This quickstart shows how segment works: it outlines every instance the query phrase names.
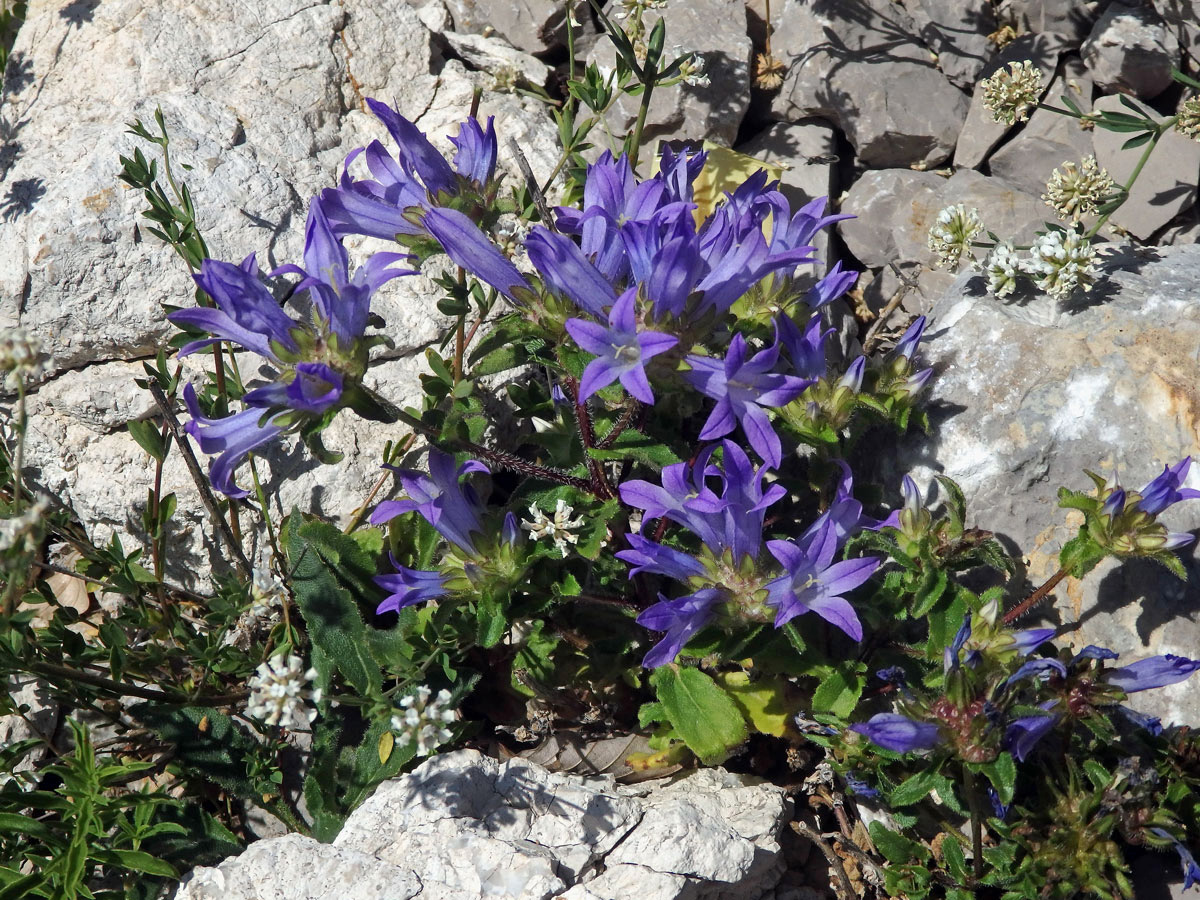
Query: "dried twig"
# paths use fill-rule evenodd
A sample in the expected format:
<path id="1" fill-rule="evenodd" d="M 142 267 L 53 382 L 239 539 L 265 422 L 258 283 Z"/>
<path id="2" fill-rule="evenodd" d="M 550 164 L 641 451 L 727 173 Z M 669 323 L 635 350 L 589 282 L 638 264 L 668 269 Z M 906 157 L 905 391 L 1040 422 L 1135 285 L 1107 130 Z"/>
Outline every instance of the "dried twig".
<path id="1" fill-rule="evenodd" d="M 515 139 L 509 138 L 507 144 L 509 149 L 520 168 L 530 194 L 545 227 L 551 230 L 557 230 L 547 202 L 528 161 Z"/>
<path id="2" fill-rule="evenodd" d="M 789 823 L 795 832 L 809 841 L 818 848 L 825 857 L 834 876 L 835 889 L 840 900 L 856 900 L 856 894 L 841 859 L 833 848 L 820 833 L 803 821 L 794 820 Z"/>
<path id="3" fill-rule="evenodd" d="M 917 287 L 917 280 L 904 275 L 894 262 L 889 262 L 889 266 L 897 277 L 902 283 L 882 310 L 876 320 L 869 329 L 863 343 L 863 354 L 869 354 L 881 340 L 880 332 L 891 314 L 898 307 L 909 292 Z"/>

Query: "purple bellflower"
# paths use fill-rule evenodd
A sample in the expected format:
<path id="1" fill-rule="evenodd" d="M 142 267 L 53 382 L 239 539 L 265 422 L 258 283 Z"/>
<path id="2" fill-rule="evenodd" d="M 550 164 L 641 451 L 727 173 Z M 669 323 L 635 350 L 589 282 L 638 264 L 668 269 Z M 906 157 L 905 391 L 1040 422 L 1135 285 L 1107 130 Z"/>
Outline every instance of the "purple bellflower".
<path id="1" fill-rule="evenodd" d="M 565 324 L 567 331 L 579 346 L 596 356 L 585 368 L 580 385 L 580 402 L 617 380 L 634 397 L 645 404 L 653 404 L 654 398 L 644 367 L 648 360 L 671 349 L 679 342 L 677 337 L 653 331 L 638 331 L 635 313 L 636 289 L 630 288 L 613 305 L 608 317 L 608 327 L 583 319 L 569 319 Z"/>
<path id="2" fill-rule="evenodd" d="M 1061 715 L 1054 711 L 1058 700 L 1048 700 L 1039 705 L 1045 711 L 1045 715 L 1033 715 L 1017 718 L 1007 725 L 1004 737 L 1004 748 L 1012 752 L 1017 760 L 1023 762 L 1041 740 L 1052 731 L 1061 719 Z"/>
<path id="3" fill-rule="evenodd" d="M 1193 885 L 1200 884 L 1200 866 L 1191 852 L 1183 843 L 1164 829 L 1151 827 L 1150 832 L 1161 839 L 1171 842 L 1180 858 L 1184 880 L 1183 890 L 1189 890 Z"/>
<path id="4" fill-rule="evenodd" d="M 1105 682 L 1129 693 L 1171 685 L 1185 680 L 1200 668 L 1200 661 L 1169 654 L 1147 658 L 1123 667 L 1107 670 L 1105 674 Z"/>
<path id="5" fill-rule="evenodd" d="M 368 97 L 367 103 L 371 110 L 384 124 L 400 149 L 398 158 L 391 157 L 380 142 L 374 141 L 363 150 L 356 150 L 347 159 L 339 187 L 323 190 L 321 200 L 337 235 L 360 234 L 391 240 L 402 234 L 413 235 L 424 233 L 410 215 L 410 210 L 436 206 L 468 189 L 476 194 L 493 192 L 497 156 L 497 141 L 491 117 L 485 129 L 473 117 L 463 123 L 457 138 L 451 138 L 456 149 L 453 168 L 414 124 L 383 103 Z M 355 180 L 349 174 L 350 164 L 362 153 L 373 179 Z"/>
<path id="6" fill-rule="evenodd" d="M 1187 476 L 1192 461 L 1189 455 L 1174 466 L 1165 466 L 1163 472 L 1139 491 L 1142 498 L 1137 505 L 1140 510 L 1150 515 L 1156 516 L 1173 504 L 1186 499 L 1200 498 L 1200 490 L 1180 487 Z"/>
<path id="7" fill-rule="evenodd" d="M 642 612 L 635 621 L 651 630 L 666 632 L 662 639 L 643 658 L 643 667 L 656 668 L 673 661 L 690 639 L 713 619 L 715 606 L 722 601 L 721 592 L 715 588 L 702 588 L 692 594 L 670 600 L 659 594 L 659 601 Z"/>
<path id="8" fill-rule="evenodd" d="M 834 520 L 828 519 L 818 533 L 812 537 L 805 548 L 788 541 L 767 541 L 767 548 L 785 570 L 785 574 L 767 584 L 768 603 L 777 610 L 775 624 L 778 628 L 801 613 L 814 612 L 840 629 L 857 642 L 862 639 L 862 626 L 852 607 L 843 595 L 867 581 L 882 561 L 871 556 L 833 563 L 838 546 L 837 527 Z"/>
<path id="9" fill-rule="evenodd" d="M 799 327 L 791 317 L 781 313 L 776 319 L 777 343 L 782 344 L 792 364 L 793 370 L 802 378 L 814 381 L 824 376 L 827 370 L 825 343 L 828 337 L 837 330 L 831 327 L 826 329 L 820 316 L 813 314 L 802 332 Z"/>
<path id="10" fill-rule="evenodd" d="M 693 370 L 684 376 L 703 394 L 717 401 L 700 434 L 700 440 L 710 440 L 730 433 L 740 423 L 750 444 L 762 459 L 777 468 L 782 460 L 782 445 L 763 408 L 783 406 L 801 394 L 811 381 L 798 377 L 772 373 L 780 353 L 779 342 L 747 359 L 747 343 L 740 334 L 734 334 L 726 358 L 722 360 L 691 355 L 686 358 Z"/>
<path id="11" fill-rule="evenodd" d="M 938 725 L 917 722 L 904 716 L 893 713 L 878 713 L 866 722 L 851 725 L 849 729 L 865 736 L 873 743 L 885 749 L 900 753 L 932 749 L 941 741 Z"/>
<path id="12" fill-rule="evenodd" d="M 373 580 L 381 587 L 390 592 L 388 597 L 377 606 L 377 614 L 394 611 L 443 596 L 446 592 L 446 578 L 439 572 L 416 570 L 400 565 L 393 556 L 391 560 L 396 574 L 376 576 Z"/>
<path id="13" fill-rule="evenodd" d="M 827 305 L 842 296 L 850 290 L 859 278 L 859 272 L 843 271 L 840 259 L 826 274 L 804 297 L 804 302 L 810 307 L 815 310 Z"/>
<path id="14" fill-rule="evenodd" d="M 468 556 L 475 557 L 478 553 L 472 535 L 483 533 L 482 514 L 483 506 L 471 485 L 459 483 L 462 476 L 472 472 L 489 472 L 488 467 L 471 459 L 456 468 L 454 456 L 431 447 L 428 458 L 429 475 L 405 469 L 393 469 L 403 486 L 407 499 L 381 502 L 370 517 L 371 524 L 382 524 L 406 512 L 417 511 L 448 541 Z"/>
<path id="15" fill-rule="evenodd" d="M 215 306 L 176 310 L 167 317 L 174 323 L 206 331 L 209 336 L 187 343 L 178 354 L 183 357 L 218 341 L 231 341 L 269 360 L 280 372 L 272 383 L 250 390 L 242 399 L 251 408 L 224 421 L 201 417 L 193 390 L 188 406 L 194 420 L 188 428 L 205 452 L 222 454 L 210 471 L 215 488 L 232 497 L 247 496 L 232 480 L 232 473 L 251 451 L 316 417 L 320 417 L 342 405 L 348 381 L 358 381 L 365 372 L 370 341 L 364 340 L 372 294 L 390 279 L 414 272 L 391 267 L 409 257 L 399 253 L 376 253 L 351 276 L 348 255 L 334 235 L 319 203 L 311 204 L 306 229 L 304 267 L 285 265 L 271 274 L 298 273 L 303 277 L 295 289 L 307 291 L 313 312 L 306 322 L 289 318 L 260 279 L 253 253 L 240 266 L 205 258 L 194 281 L 213 299 Z M 270 413 L 270 424 L 258 429 L 257 424 Z"/>

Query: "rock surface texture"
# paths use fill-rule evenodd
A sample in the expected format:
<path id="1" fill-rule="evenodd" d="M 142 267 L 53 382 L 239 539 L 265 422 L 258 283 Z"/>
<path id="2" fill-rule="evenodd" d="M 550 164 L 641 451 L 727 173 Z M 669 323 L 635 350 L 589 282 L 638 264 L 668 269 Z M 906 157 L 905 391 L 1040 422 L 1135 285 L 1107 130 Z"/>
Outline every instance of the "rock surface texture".
<path id="1" fill-rule="evenodd" d="M 471 750 L 434 757 L 410 774 L 384 784 L 350 818 L 332 846 L 295 835 L 261 841 L 215 868 L 198 868 L 184 881 L 176 900 L 314 900 L 352 889 L 355 900 L 466 900 L 499 896 L 518 900 L 677 900 L 757 900 L 773 889 L 783 871 L 777 835 L 792 810 L 781 789 L 713 768 L 671 781 L 619 787 L 608 777 L 587 778 L 553 773 L 519 758 L 502 763 Z"/>
<path id="2" fill-rule="evenodd" d="M 964 275 L 933 310 L 926 356 L 937 370 L 932 389 L 934 438 L 909 446 L 892 478 L 911 470 L 927 481 L 936 471 L 960 482 L 976 523 L 997 532 L 1010 549 L 1025 552 L 1029 584 L 1042 584 L 1057 568 L 1057 552 L 1080 521 L 1057 507 L 1057 485 L 1089 491 L 1086 468 L 1137 489 L 1160 473 L 1164 464 L 1200 454 L 1200 307 L 1200 247 L 1190 246 L 1117 254 L 1104 266 L 1108 276 L 1062 311 L 1043 300 L 1005 304 L 983 294 L 977 277 Z M 1154 563 L 1105 564 L 1081 582 L 1069 578 L 1059 590 L 1053 615 L 1070 630 L 1066 637 L 1078 647 L 1093 643 L 1119 651 L 1124 662 L 1160 653 L 1192 654 L 1200 643 L 1200 613 L 1195 602 L 1200 566 L 1194 546 L 1180 552 L 1190 577 L 1185 585 Z M 1186 683 L 1131 696 L 1137 708 L 1168 721 L 1200 724 L 1200 701 Z M 1197 533 L 1200 511 L 1194 503 L 1173 507 L 1162 516 L 1172 531 Z M 1200 472 L 1192 472 L 1187 485 L 1200 488 Z"/>
<path id="3" fill-rule="evenodd" d="M 346 154 L 375 138 L 391 144 L 383 125 L 362 111 L 364 97 L 386 97 L 445 149 L 481 86 L 480 115 L 494 115 L 543 179 L 557 160 L 553 125 L 536 102 L 490 91 L 494 77 L 443 59 L 419 9 L 403 1 L 316 3 L 281 0 L 250 6 L 226 0 L 202 0 L 173 12 L 132 1 L 62 4 L 34 1 L 12 51 L 1 112 L 10 139 L 0 156 L 0 329 L 20 324 L 39 335 L 49 356 L 47 378 L 33 394 L 25 470 L 37 487 L 71 507 L 99 543 L 118 533 L 128 547 L 141 544 L 140 507 L 154 478 L 153 464 L 125 430 L 125 423 L 154 413 L 148 394 L 133 382 L 170 332 L 161 304 L 187 305 L 194 290 L 183 262 L 138 226 L 143 199 L 118 181 L 119 159 L 138 145 L 125 126 L 136 117 L 152 125 L 154 109 L 161 106 L 176 167 L 192 189 L 202 231 L 214 258 L 237 261 L 254 251 L 264 269 L 300 259 L 307 199 L 333 183 Z M 364 428 L 344 415 L 327 434 L 329 447 L 347 454 L 336 481 L 302 449 L 269 454 L 262 474 L 280 490 L 281 512 L 293 503 L 338 517 L 354 511 L 376 479 L 383 444 L 399 435 L 382 426 Z M 373 304 L 397 342 L 390 361 L 372 371 L 380 386 L 401 404 L 415 400 L 421 351 L 437 338 L 445 323 L 425 299 L 433 287 L 424 276 L 394 280 Z M 163 473 L 163 490 L 179 495 L 170 577 L 186 585 L 226 554 L 204 540 L 208 526 L 194 486 L 178 454 L 172 454 Z M 540 62 L 507 49 L 543 81 L 548 71 Z M 516 173 L 514 162 L 502 145 L 502 167 Z M 467 37 L 480 52 L 491 48 L 486 39 Z"/>

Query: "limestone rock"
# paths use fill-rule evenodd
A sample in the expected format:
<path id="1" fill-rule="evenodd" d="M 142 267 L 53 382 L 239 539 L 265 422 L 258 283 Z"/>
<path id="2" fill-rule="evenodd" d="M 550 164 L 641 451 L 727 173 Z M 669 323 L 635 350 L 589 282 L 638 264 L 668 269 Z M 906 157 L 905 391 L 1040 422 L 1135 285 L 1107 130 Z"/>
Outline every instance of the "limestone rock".
<path id="1" fill-rule="evenodd" d="M 813 115 L 831 119 L 845 132 L 862 164 L 874 168 L 910 165 L 933 166 L 946 159 L 952 151 L 966 114 L 967 98 L 938 71 L 928 50 L 921 47 L 918 27 L 899 5 L 883 2 L 838 3 L 786 0 L 778 17 L 778 27 L 771 41 L 787 70 L 784 82 L 771 104 L 774 116 L 792 121 Z"/>
<path id="2" fill-rule="evenodd" d="M 1200 248 L 1193 245 L 1118 255 L 1104 267 L 1109 276 L 1068 310 L 1041 324 L 1022 308 L 985 295 L 976 277 L 966 273 L 937 306 L 927 333 L 926 359 L 937 368 L 932 384 L 934 436 L 903 445 L 897 466 L 888 479 L 895 485 L 907 470 L 924 483 L 931 478 L 930 460 L 964 488 L 973 525 L 996 531 L 1009 548 L 1025 555 L 1028 585 L 1014 585 L 1010 595 L 1021 596 L 1055 572 L 1059 548 L 1075 533 L 1077 519 L 1057 507 L 1056 488 L 1091 489 L 1085 467 L 1136 489 L 1185 456 L 1200 454 L 1200 364 L 1195 353 L 1200 341 Z M 1194 545 L 1179 551 L 1190 577 L 1184 584 L 1153 563 L 1104 564 L 1081 582 L 1069 578 L 1059 589 L 1052 617 L 1070 629 L 1063 635 L 1077 647 L 1092 643 L 1117 650 L 1123 663 L 1159 653 L 1193 655 L 1200 642 L 1200 616 L 1194 603 L 1200 568 Z M 1131 695 L 1131 704 L 1166 721 L 1200 725 L 1200 697 L 1187 683 Z M 1200 502 L 1175 505 L 1161 516 L 1172 532 L 1200 529 Z M 1187 486 L 1200 488 L 1200 471 L 1192 470 Z"/>
<path id="3" fill-rule="evenodd" d="M 1071 45 L 1077 47 L 1088 35 L 1097 16 L 1099 7 L 1103 5 L 1099 0 L 1071 0 L 1067 2 L 1060 0 L 1001 0 L 996 6 L 999 23 L 1013 26 L 1020 34 L 1032 33 L 1037 34 L 1052 32 L 1059 34 Z"/>
<path id="4" fill-rule="evenodd" d="M 557 158 L 554 128 L 539 103 L 489 89 L 491 77 L 440 59 L 420 11 L 403 0 L 306 5 L 298 0 L 273 0 L 250 7 L 227 0 L 206 0 L 169 11 L 130 0 L 107 1 L 84 16 L 62 16 L 60 3 L 32 2 L 14 48 L 0 112 L 10 138 L 0 159 L 0 329 L 20 323 L 39 335 L 50 358 L 45 380 L 30 395 L 31 422 L 25 463 L 35 486 L 69 504 L 99 543 L 118 533 L 128 550 L 143 544 L 139 513 L 153 479 L 153 465 L 124 429 L 125 422 L 153 414 L 148 396 L 132 383 L 171 332 L 161 304 L 187 305 L 194 289 L 184 264 L 144 230 L 141 195 L 120 186 L 117 159 L 140 145 L 124 131 L 134 117 L 150 123 L 161 105 L 176 169 L 192 190 L 202 232 L 215 259 L 239 260 L 253 250 L 264 269 L 300 260 L 308 198 L 334 182 L 348 152 L 376 138 L 392 144 L 382 124 L 362 110 L 366 96 L 383 98 L 417 122 L 444 152 L 469 108 L 476 85 L 483 87 L 479 114 L 498 117 L 502 168 L 510 179 L 521 178 L 505 140 L 515 138 L 539 179 L 546 179 Z M 378 477 L 379 452 L 401 430 L 363 423 L 344 412 L 327 433 L 327 444 L 348 458 L 334 470 L 285 444 L 266 454 L 260 472 L 280 494 L 283 512 L 294 503 L 336 517 L 350 514 Z M 376 295 L 372 308 L 386 320 L 395 358 L 371 374 L 394 402 L 412 403 L 424 360 L 411 358 L 437 339 L 446 323 L 429 300 L 435 288 L 425 275 L 393 280 Z M 163 490 L 179 495 L 167 576 L 190 587 L 204 582 L 211 563 L 227 569 L 228 553 L 203 541 L 212 530 L 178 453 L 171 454 L 163 474 Z M 242 356 L 243 375 L 253 383 L 259 361 Z M 368 241 L 346 242 L 358 261 Z"/>
<path id="5" fill-rule="evenodd" d="M 1082 57 L 1091 71 L 1097 87 L 1106 92 L 1124 92 L 1143 99 L 1152 99 L 1172 84 L 1171 67 L 1179 64 L 1179 43 L 1173 31 L 1149 4 L 1113 2 L 1100 16 L 1082 47 Z"/>
<path id="6" fill-rule="evenodd" d="M 533 55 L 566 46 L 566 5 L 560 0 L 450 0 L 449 4 L 455 31 L 459 34 L 484 34 L 490 29 L 520 50 Z M 576 1 L 574 10 L 577 20 L 582 21 L 587 18 L 587 3 Z"/>
<path id="7" fill-rule="evenodd" d="M 965 3 L 960 0 L 919 0 L 907 6 L 925 43 L 937 56 L 937 66 L 952 83 L 967 90 L 971 89 L 979 72 L 995 52 L 995 47 L 986 37 L 996 29 L 997 24 L 992 6 L 986 3 Z"/>
<path id="8" fill-rule="evenodd" d="M 1200 5 L 1194 0 L 1152 0 L 1152 4 L 1157 12 L 1174 32 L 1176 38 L 1182 50 L 1195 57 L 1200 44 Z"/>
<path id="9" fill-rule="evenodd" d="M 1030 61 L 1041 71 L 1044 84 L 1049 84 L 1057 65 L 1060 54 L 1067 46 L 1063 36 L 1052 33 L 1022 36 L 1008 45 L 996 58 L 981 70 L 954 153 L 954 166 L 975 168 L 985 161 L 990 153 L 1014 126 L 995 121 L 990 111 L 984 106 L 982 80 L 992 75 L 1012 62 Z"/>
<path id="10" fill-rule="evenodd" d="M 675 87 L 655 91 L 652 96 L 644 134 L 653 146 L 653 140 L 711 140 L 731 147 L 749 105 L 752 45 L 748 36 L 744 0 L 692 0 L 687 3 L 670 3 L 663 10 L 646 13 L 644 20 L 648 30 L 662 17 L 666 21 L 667 46 L 664 51 L 665 62 L 670 62 L 677 54 L 694 53 L 704 58 L 709 84 L 692 86 L 682 83 Z M 619 135 L 633 129 L 638 113 L 640 97 L 621 97 L 609 113 L 610 128 Z M 601 40 L 587 58 L 606 72 L 614 67 L 615 55 L 610 42 Z"/>
<path id="11" fill-rule="evenodd" d="M 991 174 L 1031 194 L 1040 196 L 1054 168 L 1066 161 L 1077 161 L 1093 153 L 1091 132 L 1080 127 L 1078 120 L 1043 109 L 1035 109 L 1023 129 L 991 156 L 988 163 Z M 1061 96 L 1068 96 L 1084 112 L 1091 110 L 1092 82 L 1088 72 L 1076 58 L 1066 57 L 1062 73 L 1056 77 L 1046 92 L 1047 102 L 1061 108 Z"/>
<path id="12" fill-rule="evenodd" d="M 451 48 L 470 65 L 491 75 L 497 82 L 517 76 L 528 86 L 543 88 L 550 74 L 550 68 L 529 54 L 513 48 L 503 41 L 495 38 L 472 34 L 459 34 L 448 30 L 443 36 Z"/>
<path id="13" fill-rule="evenodd" d="M 322 900 L 332 897 L 353 897 L 357 900 L 408 900 L 422 896 L 422 885 L 412 872 L 385 863 L 365 853 L 324 844 L 296 833 L 251 844 L 246 851 L 214 868 L 198 868 L 176 893 L 176 900 Z"/>
<path id="14" fill-rule="evenodd" d="M 904 264 L 918 263 L 928 268 L 933 267 L 937 257 L 928 247 L 928 232 L 942 208 L 959 203 L 978 209 L 986 227 L 1004 238 L 1027 243 L 1049 211 L 1038 198 L 1018 190 L 998 178 L 989 178 L 971 169 L 962 169 L 947 180 L 935 174 L 895 170 L 868 172 L 853 186 L 843 202 L 842 211 L 854 214 L 857 218 L 841 222 L 838 227 L 852 253 L 867 266 L 874 268 L 893 262 Z"/>
<path id="15" fill-rule="evenodd" d="M 1164 134 L 1131 190 L 1129 199 L 1114 213 L 1110 221 L 1140 239 L 1145 240 L 1194 203 L 1197 195 L 1197 181 L 1200 174 L 1200 143 L 1171 129 Z M 1094 151 L 1098 161 L 1119 185 L 1127 181 L 1144 148 L 1124 151 L 1120 148 L 1130 135 L 1096 128 L 1092 135 Z M 1094 104 L 1098 111 L 1128 111 L 1116 97 L 1103 97 Z M 1131 101 L 1154 119 L 1160 117 L 1146 105 Z"/>
<path id="16" fill-rule="evenodd" d="M 502 762 L 465 750 L 434 757 L 408 775 L 383 784 L 350 818 L 331 847 L 293 836 L 259 842 L 215 869 L 199 868 L 185 882 L 178 900 L 207 900 L 221 890 L 227 899 L 316 897 L 318 888 L 352 870 L 375 880 L 366 893 L 356 887 L 354 897 L 384 898 L 374 885 L 392 884 L 399 900 L 474 900 L 500 896 L 523 900 L 625 900 L 632 895 L 647 900 L 716 900 L 734 897 L 755 900 L 774 888 L 783 869 L 777 835 L 791 810 L 781 789 L 718 770 L 702 770 L 672 782 L 617 786 L 610 777 L 584 777 L 553 773 L 520 758 Z M 263 860 L 283 861 L 302 850 L 310 854 L 287 865 L 264 866 Z"/>

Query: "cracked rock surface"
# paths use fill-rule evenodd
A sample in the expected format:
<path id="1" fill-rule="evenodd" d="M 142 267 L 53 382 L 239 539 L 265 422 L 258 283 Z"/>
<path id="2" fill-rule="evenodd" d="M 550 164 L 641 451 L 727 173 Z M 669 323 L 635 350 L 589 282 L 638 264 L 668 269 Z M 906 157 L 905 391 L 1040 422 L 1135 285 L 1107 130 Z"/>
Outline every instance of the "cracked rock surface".
<path id="1" fill-rule="evenodd" d="M 198 868 L 184 881 L 176 900 L 300 900 L 338 895 L 340 890 L 352 887 L 355 900 L 465 900 L 497 896 L 517 900 L 736 900 L 758 900 L 773 889 L 784 870 L 777 835 L 791 813 L 783 789 L 718 769 L 699 771 L 677 780 L 621 787 L 609 777 L 585 777 L 554 773 L 520 758 L 500 762 L 470 749 L 433 757 L 412 773 L 383 784 L 349 819 L 332 846 L 294 835 L 259 842 L 215 868 Z"/>

